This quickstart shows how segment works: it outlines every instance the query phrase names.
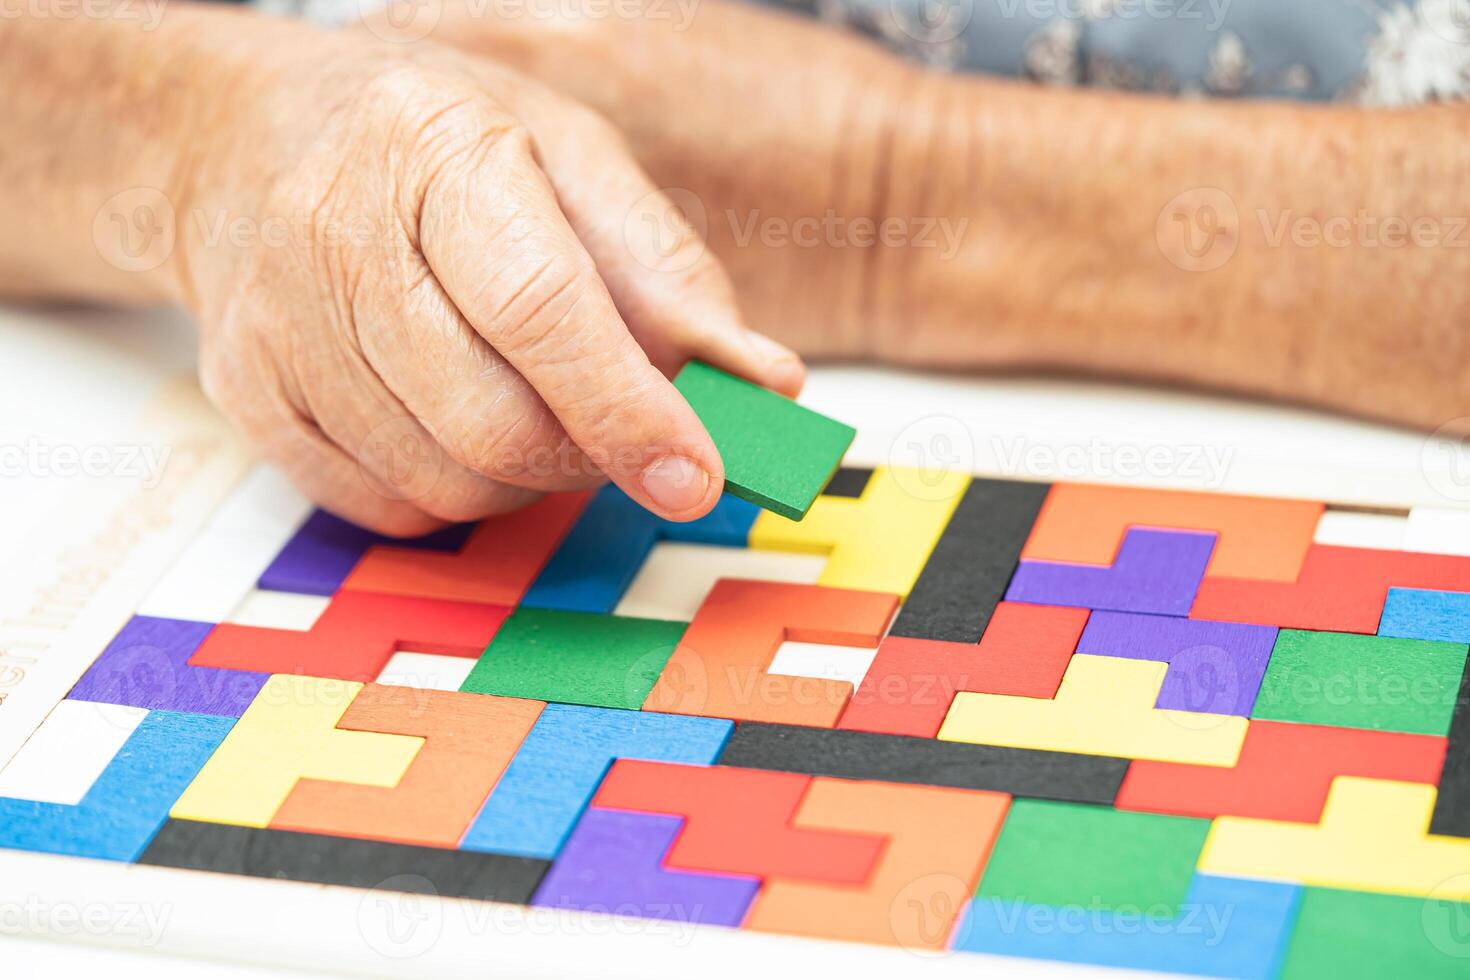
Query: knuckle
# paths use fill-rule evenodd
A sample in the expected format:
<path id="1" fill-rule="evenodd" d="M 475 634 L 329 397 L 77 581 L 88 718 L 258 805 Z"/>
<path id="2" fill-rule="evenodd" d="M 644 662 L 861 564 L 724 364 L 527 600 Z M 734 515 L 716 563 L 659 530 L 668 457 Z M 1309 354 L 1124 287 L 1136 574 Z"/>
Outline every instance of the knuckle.
<path id="1" fill-rule="evenodd" d="M 511 476 L 532 473 L 554 463 L 557 448 L 565 442 L 566 436 L 559 422 L 547 410 L 538 407 L 521 412 L 507 424 L 468 425 L 448 437 L 452 452 L 465 467 L 482 474 Z"/>

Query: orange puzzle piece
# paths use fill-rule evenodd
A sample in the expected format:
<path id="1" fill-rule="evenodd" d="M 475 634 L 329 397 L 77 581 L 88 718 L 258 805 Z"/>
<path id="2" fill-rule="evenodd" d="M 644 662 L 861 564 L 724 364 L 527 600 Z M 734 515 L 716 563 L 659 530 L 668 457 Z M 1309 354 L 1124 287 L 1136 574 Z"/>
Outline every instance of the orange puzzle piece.
<path id="1" fill-rule="evenodd" d="M 643 704 L 643 710 L 735 719 L 833 727 L 851 695 L 853 686 L 847 681 L 769 674 L 768 668 L 781 643 L 786 640 L 876 648 L 899 604 L 897 595 L 792 583 L 721 579 L 708 594 Z"/>
<path id="2" fill-rule="evenodd" d="M 344 730 L 425 737 L 425 742 L 395 787 L 378 787 L 315 779 L 300 779 L 270 823 L 272 828 L 454 849 L 544 707 L 544 702 L 485 695 L 367 684 L 350 705 L 336 727 Z"/>
<path id="3" fill-rule="evenodd" d="M 394 653 L 403 650 L 419 653 L 472 657 L 480 656 L 511 610 L 505 606 L 345 591 L 336 594 L 313 626 L 307 631 L 223 623 L 215 626 L 189 660 L 189 666 L 299 675 L 364 682 L 375 680 Z"/>
<path id="4" fill-rule="evenodd" d="M 632 810 L 684 816 L 684 825 L 663 862 L 669 867 L 688 870 L 857 884 L 867 881 L 884 843 L 882 836 L 792 826 L 792 818 L 814 778 L 801 774 L 718 766 L 699 766 L 621 759 L 614 763 L 592 803 L 596 807 Z"/>
<path id="5" fill-rule="evenodd" d="M 1045 698 L 1054 697 L 1090 614 L 1088 609 L 1007 602 L 999 603 L 978 644 L 888 636 L 841 717 L 838 728 L 935 738 L 958 691 Z"/>
<path id="6" fill-rule="evenodd" d="M 816 777 L 796 815 L 794 826 L 811 829 L 836 830 L 882 834 L 889 838 L 878 865 L 864 887 L 767 879 L 745 919 L 744 927 L 772 932 L 897 945 L 913 950 L 942 950 L 977 883 L 1011 801 L 1009 795 L 994 792 Z"/>
<path id="7" fill-rule="evenodd" d="M 1217 532 L 1218 540 L 1205 575 L 1226 576 L 1289 582 L 1296 579 L 1324 508 L 1323 503 L 1197 492 L 1156 490 L 1132 487 L 1058 483 L 1051 487 L 1021 554 L 1021 558 L 1111 565 L 1128 527 L 1140 526 Z"/>
<path id="8" fill-rule="evenodd" d="M 1438 783 L 1448 742 L 1445 737 L 1252 719 L 1236 765 L 1231 767 L 1179 764 L 1135 759 L 1125 776 L 1116 800 L 1116 808 L 1199 817 L 1227 815 L 1316 824 L 1320 820 L 1332 782 L 1338 775 L 1430 784 Z"/>
<path id="9" fill-rule="evenodd" d="M 586 493 L 551 494 L 526 508 L 480 521 L 458 553 L 450 554 L 423 549 L 376 546 L 370 548 L 343 583 L 342 589 L 512 606 L 516 606 L 582 510 L 590 495 Z"/>

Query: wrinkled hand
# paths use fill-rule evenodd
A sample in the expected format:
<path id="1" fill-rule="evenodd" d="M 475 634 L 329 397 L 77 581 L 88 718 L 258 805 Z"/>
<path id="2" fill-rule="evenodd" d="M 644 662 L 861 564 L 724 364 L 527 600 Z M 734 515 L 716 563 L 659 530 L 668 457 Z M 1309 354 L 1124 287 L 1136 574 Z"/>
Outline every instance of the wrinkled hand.
<path id="1" fill-rule="evenodd" d="M 423 45 L 388 47 L 363 36 L 303 31 L 299 50 L 263 51 L 259 73 L 235 88 L 251 93 L 197 152 L 181 236 L 184 289 L 202 324 L 201 374 L 206 391 L 310 496 L 354 521 L 401 536 L 514 508 L 542 492 L 588 487 L 608 476 L 648 509 L 676 520 L 701 516 L 722 489 L 723 465 L 705 430 L 665 376 L 696 357 L 791 395 L 802 383 L 802 365 L 789 350 L 743 327 L 724 273 L 631 158 L 621 139 L 602 118 L 501 67 Z"/>
<path id="2" fill-rule="evenodd" d="M 892 130 L 900 122 L 932 153 L 929 88 L 918 73 L 865 39 L 800 17 L 736 0 L 622 0 L 615 4 L 566 4 L 535 0 L 395 0 L 393 6 L 368 18 L 365 34 L 397 38 L 404 48 L 436 42 L 513 66 L 594 108 L 625 132 L 636 158 L 696 223 L 736 284 L 742 308 L 753 324 L 812 356 L 851 358 L 874 354 L 874 331 L 912 327 L 913 295 L 895 303 L 893 296 L 909 287 L 911 250 L 864 247 L 860 232 L 906 206 L 924 213 L 920 187 L 889 187 L 892 158 L 903 152 Z M 895 323 L 875 323 L 880 309 L 900 309 Z"/>

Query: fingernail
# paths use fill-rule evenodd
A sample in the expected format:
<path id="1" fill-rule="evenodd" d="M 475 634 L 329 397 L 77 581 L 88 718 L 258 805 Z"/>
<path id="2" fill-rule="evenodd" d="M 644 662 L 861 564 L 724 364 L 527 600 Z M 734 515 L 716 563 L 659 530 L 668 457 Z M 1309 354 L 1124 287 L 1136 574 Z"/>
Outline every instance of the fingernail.
<path id="1" fill-rule="evenodd" d="M 761 358 L 774 365 L 782 362 L 798 360 L 797 355 L 784 345 L 760 333 L 753 331 L 747 331 L 747 337 L 751 345 Z"/>
<path id="2" fill-rule="evenodd" d="M 685 457 L 676 455 L 664 455 L 642 471 L 641 486 L 650 499 L 659 507 L 670 514 L 679 514 L 693 509 L 703 502 L 709 488 L 710 476 L 704 469 Z"/>

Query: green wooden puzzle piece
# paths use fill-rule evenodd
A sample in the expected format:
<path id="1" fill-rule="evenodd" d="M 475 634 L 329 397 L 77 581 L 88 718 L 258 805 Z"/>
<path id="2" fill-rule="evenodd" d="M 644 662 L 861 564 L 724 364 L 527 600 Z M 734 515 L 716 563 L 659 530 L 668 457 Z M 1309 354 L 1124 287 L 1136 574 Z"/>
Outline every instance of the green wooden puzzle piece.
<path id="1" fill-rule="evenodd" d="M 1270 720 L 1446 736 L 1467 655 L 1467 644 L 1368 635 L 1282 629 L 1278 635 L 1251 717 Z"/>
<path id="2" fill-rule="evenodd" d="M 557 610 L 520 608 L 505 621 L 462 685 L 461 691 L 611 708 L 639 709 L 686 629 L 687 623 Z"/>
<path id="3" fill-rule="evenodd" d="M 673 381 L 707 428 L 724 461 L 727 490 L 734 495 L 793 520 L 801 520 L 831 478 L 855 435 L 855 429 L 800 406 L 792 400 L 697 361 L 688 362 Z"/>
<path id="4" fill-rule="evenodd" d="M 1107 911 L 1176 915 L 1190 887 L 1198 857 L 1210 825 L 1209 820 L 1119 810 L 1085 804 L 1019 799 L 1013 802 L 975 895 L 1010 902 L 1056 906 L 1076 906 Z"/>
<path id="5" fill-rule="evenodd" d="M 1445 980 L 1470 976 L 1470 903 L 1453 900 L 1402 896 L 1306 887 L 1281 976 L 1286 980 L 1303 980 L 1404 977 L 1419 980 Z"/>

